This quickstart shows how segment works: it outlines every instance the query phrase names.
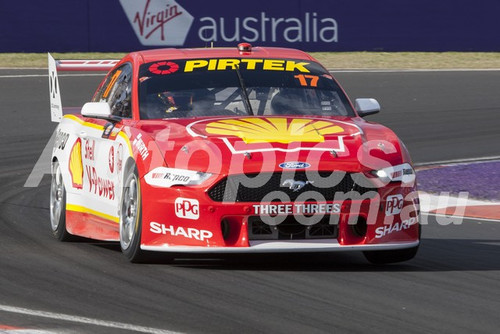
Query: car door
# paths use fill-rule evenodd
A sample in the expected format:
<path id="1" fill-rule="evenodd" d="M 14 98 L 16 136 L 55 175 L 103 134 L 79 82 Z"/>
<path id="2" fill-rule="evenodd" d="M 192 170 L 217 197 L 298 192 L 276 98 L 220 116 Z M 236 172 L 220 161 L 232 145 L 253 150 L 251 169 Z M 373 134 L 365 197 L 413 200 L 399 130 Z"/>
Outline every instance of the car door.
<path id="1" fill-rule="evenodd" d="M 123 158 L 126 141 L 120 133 L 128 119 L 132 118 L 131 101 L 132 79 L 132 66 L 127 63 L 109 73 L 104 82 L 100 87 L 93 99 L 94 102 L 105 102 L 109 104 L 113 115 L 123 117 L 122 121 L 118 122 L 88 117 L 84 118 L 85 124 L 84 130 L 80 133 L 82 149 L 81 150 L 83 166 L 83 188 L 85 195 L 86 206 L 93 211 L 93 216 L 96 220 L 119 223 L 118 211 L 121 192 L 121 181 Z"/>

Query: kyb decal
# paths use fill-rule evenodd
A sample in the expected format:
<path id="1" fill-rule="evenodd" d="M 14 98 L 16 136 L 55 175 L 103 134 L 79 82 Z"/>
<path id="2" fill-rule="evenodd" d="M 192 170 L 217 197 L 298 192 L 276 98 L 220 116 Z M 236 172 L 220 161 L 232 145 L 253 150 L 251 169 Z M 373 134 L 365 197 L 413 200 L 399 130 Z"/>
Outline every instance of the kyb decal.
<path id="1" fill-rule="evenodd" d="M 180 197 L 176 199 L 174 204 L 175 208 L 175 213 L 177 217 L 187 219 L 198 220 L 200 215 L 199 208 L 199 204 L 198 200 L 194 199 L 182 198 Z"/>

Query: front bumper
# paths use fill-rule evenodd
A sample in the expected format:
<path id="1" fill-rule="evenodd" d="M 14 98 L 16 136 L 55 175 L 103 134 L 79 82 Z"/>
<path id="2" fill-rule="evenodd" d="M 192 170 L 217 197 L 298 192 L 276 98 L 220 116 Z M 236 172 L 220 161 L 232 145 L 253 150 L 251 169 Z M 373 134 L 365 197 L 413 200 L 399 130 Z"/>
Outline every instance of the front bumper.
<path id="1" fill-rule="evenodd" d="M 260 238 L 251 231 L 252 219 L 259 215 L 262 205 L 273 204 L 241 202 L 229 203 L 212 201 L 207 194 L 205 189 L 190 187 L 174 187 L 167 189 L 153 188 L 143 183 L 144 199 L 143 211 L 141 249 L 148 251 L 191 253 L 243 253 L 359 251 L 400 249 L 416 247 L 419 243 L 419 216 L 418 199 L 415 188 L 406 188 L 393 184 L 377 190 L 373 198 L 351 199 L 321 203 L 327 212 L 321 215 L 335 227 L 335 232 L 330 236 L 309 238 L 309 233 L 302 233 L 302 237 L 283 237 L 282 233 L 272 240 L 267 237 Z M 396 195 L 404 199 L 404 208 L 399 212 L 387 213 L 388 199 Z M 276 217 L 295 217 L 296 212 L 289 212 L 285 206 L 298 207 L 296 202 L 282 203 L 283 207 L 276 210 Z M 176 206 L 181 198 L 185 216 L 179 217 Z"/>
<path id="2" fill-rule="evenodd" d="M 419 245 L 419 240 L 407 242 L 400 242 L 377 244 L 342 245 L 336 240 L 306 240 L 284 241 L 280 240 L 266 241 L 261 240 L 259 241 L 249 241 L 249 247 L 215 247 L 193 246 L 156 245 L 150 246 L 142 244 L 141 249 L 147 251 L 163 252 L 186 253 L 211 253 L 215 254 L 238 253 L 311 253 L 315 252 L 358 251 L 394 250 L 412 248 Z"/>

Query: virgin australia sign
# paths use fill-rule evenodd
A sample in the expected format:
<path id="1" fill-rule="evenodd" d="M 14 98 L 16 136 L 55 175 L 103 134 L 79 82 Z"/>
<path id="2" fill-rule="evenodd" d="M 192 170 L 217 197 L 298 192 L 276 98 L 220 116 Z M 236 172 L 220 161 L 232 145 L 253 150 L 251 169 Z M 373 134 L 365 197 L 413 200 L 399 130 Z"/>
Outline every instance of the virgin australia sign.
<path id="1" fill-rule="evenodd" d="M 154 45 L 159 46 L 163 45 L 178 46 L 183 46 L 194 18 L 181 6 L 174 0 L 120 0 L 120 3 L 124 10 L 138 38 L 142 45 Z"/>

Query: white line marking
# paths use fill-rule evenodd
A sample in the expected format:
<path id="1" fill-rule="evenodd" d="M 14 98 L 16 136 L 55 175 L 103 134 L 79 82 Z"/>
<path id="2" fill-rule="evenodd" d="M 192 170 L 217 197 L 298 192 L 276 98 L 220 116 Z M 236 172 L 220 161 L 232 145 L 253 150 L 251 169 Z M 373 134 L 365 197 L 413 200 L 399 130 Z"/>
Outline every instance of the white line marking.
<path id="1" fill-rule="evenodd" d="M 38 317 L 47 318 L 55 320 L 67 321 L 69 322 L 85 324 L 102 327 L 113 328 L 144 333 L 174 334 L 181 333 L 172 331 L 148 327 L 138 326 L 131 324 L 108 321 L 101 320 L 84 317 L 70 315 L 29 309 L 4 305 L 0 304 L 0 311 L 12 313 L 21 314 Z"/>
<path id="2" fill-rule="evenodd" d="M 48 74 L 27 74 L 23 75 L 0 75 L 0 79 L 3 78 L 23 78 L 44 77 L 48 77 Z M 85 74 L 60 74 L 57 76 L 62 77 L 85 77 L 100 76 L 104 77 L 106 73 L 92 74 L 87 73 Z"/>
<path id="3" fill-rule="evenodd" d="M 447 160 L 437 161 L 427 162 L 417 163 L 413 164 L 417 167 L 422 166 L 438 165 L 457 164 L 471 162 L 482 162 L 486 161 L 499 160 L 500 156 L 488 156 L 486 157 L 469 158 L 459 159 Z"/>
<path id="4" fill-rule="evenodd" d="M 491 246 L 500 246 L 500 242 L 477 242 L 480 244 Z"/>
<path id="5" fill-rule="evenodd" d="M 448 208 L 464 207 L 483 206 L 500 206 L 500 202 L 495 202 L 491 201 L 470 199 L 468 197 L 468 192 L 462 193 L 461 191 L 460 196 L 450 196 L 450 192 L 441 192 L 441 194 L 434 194 L 428 193 L 424 191 L 419 191 L 420 205 L 421 211 L 426 212 Z"/>
<path id="6" fill-rule="evenodd" d="M 477 220 L 489 222 L 500 222 L 500 220 L 496 219 L 483 218 L 464 216 L 446 215 L 442 214 L 426 212 L 427 213 L 422 212 L 421 214 L 424 214 L 428 216 L 442 217 L 449 218 L 465 219 L 470 220 Z"/>

